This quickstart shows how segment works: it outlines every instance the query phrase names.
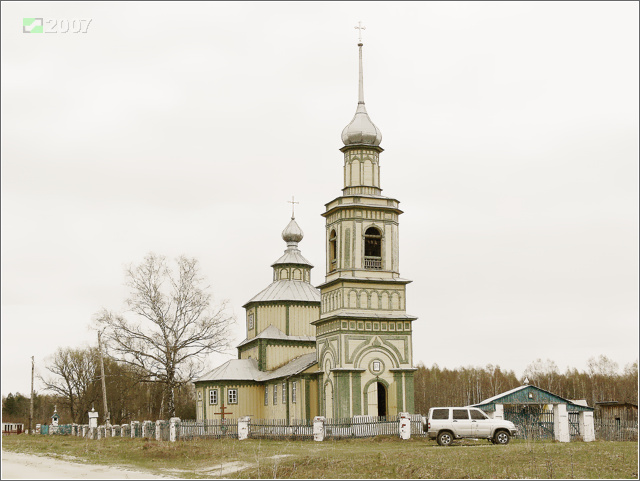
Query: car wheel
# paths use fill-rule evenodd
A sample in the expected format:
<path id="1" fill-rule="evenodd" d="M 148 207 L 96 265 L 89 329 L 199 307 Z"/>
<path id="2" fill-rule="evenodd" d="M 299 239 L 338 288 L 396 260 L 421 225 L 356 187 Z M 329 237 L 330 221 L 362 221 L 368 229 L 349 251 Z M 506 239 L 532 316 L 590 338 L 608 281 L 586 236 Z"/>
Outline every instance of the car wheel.
<path id="1" fill-rule="evenodd" d="M 445 431 L 438 434 L 437 441 L 440 446 L 450 446 L 453 440 L 453 436 L 452 433 Z"/>
<path id="2" fill-rule="evenodd" d="M 501 430 L 496 433 L 494 439 L 494 443 L 496 444 L 500 444 L 504 445 L 508 444 L 510 440 L 510 436 L 508 432 Z"/>

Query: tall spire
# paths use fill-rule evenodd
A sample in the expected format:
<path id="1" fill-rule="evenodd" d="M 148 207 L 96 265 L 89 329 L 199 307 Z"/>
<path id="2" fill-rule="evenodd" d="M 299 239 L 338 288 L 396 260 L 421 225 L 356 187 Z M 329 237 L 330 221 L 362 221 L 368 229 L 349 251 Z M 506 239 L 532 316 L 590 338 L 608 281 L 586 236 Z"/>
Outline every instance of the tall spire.
<path id="1" fill-rule="evenodd" d="M 358 45 L 359 53 L 359 73 L 358 96 L 358 103 L 356 112 L 351 122 L 343 129 L 342 136 L 342 140 L 345 145 L 370 145 L 377 146 L 380 144 L 382 137 L 380 130 L 372 122 L 367 113 L 364 101 L 363 78 L 363 60 L 362 49 L 363 45 L 361 35 L 362 30 L 366 28 L 359 21 L 359 26 L 353 27 L 359 30 L 359 41 Z"/>

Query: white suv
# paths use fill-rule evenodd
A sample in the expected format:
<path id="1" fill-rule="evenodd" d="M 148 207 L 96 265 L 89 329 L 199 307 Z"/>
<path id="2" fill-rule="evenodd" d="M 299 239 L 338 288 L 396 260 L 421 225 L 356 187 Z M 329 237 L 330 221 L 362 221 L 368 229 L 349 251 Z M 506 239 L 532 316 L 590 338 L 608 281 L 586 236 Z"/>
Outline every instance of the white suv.
<path id="1" fill-rule="evenodd" d="M 436 407 L 429 410 L 427 418 L 423 420 L 423 430 L 428 433 L 429 438 L 436 439 L 439 445 L 444 446 L 450 445 L 454 439 L 464 438 L 487 439 L 495 444 L 507 444 L 512 436 L 517 433 L 517 429 L 512 422 L 499 419 L 490 419 L 481 409 L 466 407 Z"/>

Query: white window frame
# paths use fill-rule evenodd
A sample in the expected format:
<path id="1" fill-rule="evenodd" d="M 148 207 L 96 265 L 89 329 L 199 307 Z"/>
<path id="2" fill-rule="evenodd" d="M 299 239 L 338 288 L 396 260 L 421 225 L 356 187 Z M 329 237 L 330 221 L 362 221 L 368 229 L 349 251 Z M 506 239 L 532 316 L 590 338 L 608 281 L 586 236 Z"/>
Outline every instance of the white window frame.
<path id="1" fill-rule="evenodd" d="M 229 389 L 227 390 L 228 400 L 228 404 L 238 404 L 238 389 Z"/>
<path id="2" fill-rule="evenodd" d="M 291 397 L 292 403 L 296 404 L 297 392 L 297 381 L 293 381 L 292 384 L 292 390 Z"/>
<path id="3" fill-rule="evenodd" d="M 267 406 L 268 406 L 269 396 L 269 389 L 268 385 L 266 385 L 264 386 L 265 390 L 264 405 Z"/>
<path id="4" fill-rule="evenodd" d="M 255 325 L 254 318 L 254 313 L 252 312 L 251 311 L 248 315 L 248 330 L 250 330 L 254 329 Z"/>
<path id="5" fill-rule="evenodd" d="M 210 389 L 209 392 L 209 404 L 212 405 L 217 405 L 218 403 L 218 389 Z"/>
<path id="6" fill-rule="evenodd" d="M 285 404 L 286 404 L 287 400 L 287 391 L 286 384 L 284 381 L 282 384 L 282 403 Z"/>
<path id="7" fill-rule="evenodd" d="M 277 399 L 278 401 L 277 392 L 277 384 L 274 384 L 273 391 L 273 405 L 277 405 Z"/>

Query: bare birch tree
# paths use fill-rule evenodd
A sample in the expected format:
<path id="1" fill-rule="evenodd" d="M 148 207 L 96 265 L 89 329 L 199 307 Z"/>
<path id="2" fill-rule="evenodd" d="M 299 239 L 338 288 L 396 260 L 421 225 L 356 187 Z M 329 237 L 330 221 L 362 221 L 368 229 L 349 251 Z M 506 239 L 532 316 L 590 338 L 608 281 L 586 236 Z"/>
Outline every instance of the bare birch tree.
<path id="1" fill-rule="evenodd" d="M 132 316 L 126 318 L 122 315 L 111 313 L 105 310 L 98 315 L 97 324 L 107 326 L 106 334 L 112 357 L 139 368 L 144 377 L 141 381 L 162 383 L 168 396 L 167 409 L 170 416 L 175 416 L 175 389 L 182 384 L 193 380 L 202 368 L 204 357 L 214 352 L 223 353 L 229 348 L 229 328 L 235 317 L 227 313 L 226 301 L 214 307 L 204 279 L 200 274 L 197 260 L 182 256 L 176 259 L 177 270 L 175 274 L 169 267 L 164 256 L 148 254 L 140 265 L 132 265 L 126 271 L 127 284 L 131 290 L 126 303 Z"/>

